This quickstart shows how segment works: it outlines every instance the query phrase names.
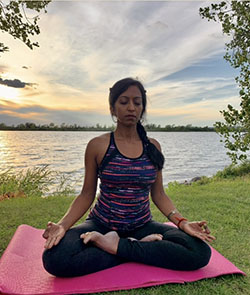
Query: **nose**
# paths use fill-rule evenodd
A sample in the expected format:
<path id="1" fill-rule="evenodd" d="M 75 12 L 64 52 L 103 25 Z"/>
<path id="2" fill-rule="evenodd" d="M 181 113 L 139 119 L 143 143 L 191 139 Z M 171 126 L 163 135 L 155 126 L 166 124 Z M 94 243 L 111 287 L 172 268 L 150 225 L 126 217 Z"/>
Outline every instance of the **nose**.
<path id="1" fill-rule="evenodd" d="M 130 100 L 128 104 L 128 110 L 133 111 L 135 110 L 135 106 L 133 100 Z"/>

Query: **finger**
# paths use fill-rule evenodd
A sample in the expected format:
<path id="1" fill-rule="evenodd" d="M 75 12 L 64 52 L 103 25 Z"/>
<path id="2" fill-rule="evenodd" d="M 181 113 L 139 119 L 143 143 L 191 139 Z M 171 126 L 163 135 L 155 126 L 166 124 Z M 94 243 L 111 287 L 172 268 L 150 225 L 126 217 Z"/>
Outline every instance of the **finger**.
<path id="1" fill-rule="evenodd" d="M 53 224 L 50 220 L 47 224 L 47 227 L 51 227 Z"/>
<path id="2" fill-rule="evenodd" d="M 212 243 L 213 241 L 211 238 L 207 237 L 206 236 L 205 242 Z"/>
<path id="3" fill-rule="evenodd" d="M 210 230 L 208 226 L 207 227 L 207 223 L 204 219 L 203 221 L 199 222 L 199 226 L 203 229 L 203 233 L 204 231 L 205 233 L 210 234 Z"/>
<path id="4" fill-rule="evenodd" d="M 198 238 L 202 239 L 202 240 L 210 243 L 214 241 L 215 239 L 215 237 L 210 235 L 204 234 L 200 234 L 199 236 L 197 235 Z"/>
<path id="5" fill-rule="evenodd" d="M 52 222 L 49 221 L 47 224 L 47 227 L 44 232 L 42 236 L 43 236 L 43 238 L 47 239 L 49 235 L 49 231 L 52 225 Z"/>
<path id="6" fill-rule="evenodd" d="M 53 239 L 52 237 L 50 244 L 49 245 L 49 249 L 51 249 L 54 245 L 56 238 L 55 236 Z"/>
<path id="7" fill-rule="evenodd" d="M 50 245 L 51 238 L 48 238 L 44 246 L 45 249 L 49 249 L 49 245 Z"/>
<path id="8" fill-rule="evenodd" d="M 63 237 L 60 236 L 56 237 L 54 244 L 54 246 L 58 245 L 58 244 L 62 238 Z"/>
<path id="9" fill-rule="evenodd" d="M 214 238 L 216 237 L 203 233 L 195 233 L 194 236 L 204 241 L 211 242 L 216 239 Z"/>
<path id="10" fill-rule="evenodd" d="M 208 226 L 206 225 L 204 225 L 204 231 L 208 234 L 210 234 L 210 230 Z"/>
<path id="11" fill-rule="evenodd" d="M 45 245 L 46 250 L 47 249 L 51 249 L 54 245 L 54 241 L 55 243 L 56 238 L 53 237 L 53 238 L 48 239 Z"/>
<path id="12" fill-rule="evenodd" d="M 44 245 L 44 248 L 47 249 L 48 249 L 49 243 L 50 243 L 50 239 L 47 239 L 47 240 Z"/>
<path id="13" fill-rule="evenodd" d="M 204 233 L 209 234 L 210 234 L 210 230 L 208 226 L 207 226 L 205 223 L 202 227 Z"/>
<path id="14" fill-rule="evenodd" d="M 48 233 L 47 228 L 42 235 L 43 238 L 46 239 L 48 238 Z"/>
<path id="15" fill-rule="evenodd" d="M 205 237 L 207 238 L 206 239 L 210 242 L 212 242 L 217 239 L 213 236 L 209 235 Z"/>
<path id="16" fill-rule="evenodd" d="M 198 222 L 199 226 L 203 227 L 207 227 L 207 221 L 203 220 L 203 221 Z"/>

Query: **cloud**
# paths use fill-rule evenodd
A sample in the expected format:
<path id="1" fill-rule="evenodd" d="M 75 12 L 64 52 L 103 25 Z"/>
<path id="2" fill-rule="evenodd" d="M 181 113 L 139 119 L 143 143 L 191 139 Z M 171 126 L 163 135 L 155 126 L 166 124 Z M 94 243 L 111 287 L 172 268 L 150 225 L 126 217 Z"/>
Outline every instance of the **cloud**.
<path id="1" fill-rule="evenodd" d="M 229 96 L 225 98 L 216 99 L 195 101 L 187 105 L 183 105 L 177 106 L 173 105 L 167 108 L 156 108 L 152 109 L 148 112 L 147 121 L 149 123 L 153 123 L 157 122 L 163 126 L 168 125 L 166 124 L 185 125 L 190 124 L 198 126 L 212 126 L 217 121 L 223 121 L 222 114 L 218 111 L 224 109 L 229 104 L 239 107 L 239 100 L 237 96 Z"/>
<path id="2" fill-rule="evenodd" d="M 48 14 L 41 16 L 41 33 L 37 38 L 41 47 L 32 52 L 33 59 L 29 59 L 31 52 L 27 50 L 27 54 L 24 61 L 27 66 L 31 66 L 38 73 L 52 77 L 51 81 L 53 81 L 84 89 L 95 89 L 102 84 L 108 85 L 113 84 L 116 80 L 125 76 L 139 76 L 146 82 L 153 81 L 182 69 L 203 58 L 214 54 L 222 48 L 223 38 L 214 37 L 218 30 L 218 25 L 201 20 L 198 14 L 198 8 L 203 3 L 191 2 L 186 2 L 152 1 L 145 2 L 129 1 L 117 2 L 113 1 L 101 3 L 94 1 L 90 2 L 80 1 L 53 1 L 48 7 Z"/>
<path id="3" fill-rule="evenodd" d="M 78 124 L 84 126 L 96 125 L 97 123 L 102 124 L 112 125 L 112 121 L 109 114 L 103 114 L 97 111 L 89 111 L 82 109 L 63 109 L 65 108 L 58 109 L 48 108 L 38 105 L 27 104 L 23 105 L 5 100 L 0 100 L 0 122 L 4 122 L 11 125 L 15 122 L 15 124 L 25 123 L 27 121 L 36 123 L 37 124 L 46 124 L 52 122 L 59 125 L 63 122 L 67 124 Z"/>
<path id="4" fill-rule="evenodd" d="M 223 49 L 224 39 L 218 36 L 218 24 L 209 23 L 199 18 L 198 9 L 202 3 L 192 2 L 179 2 L 175 3 L 167 1 L 145 2 L 130 1 L 126 2 L 117 2 L 113 1 L 104 3 L 96 2 L 51 2 L 47 15 L 41 17 L 41 32 L 39 42 L 43 45 L 39 50 L 41 54 L 42 62 L 39 71 L 44 74 L 51 76 L 54 82 L 91 91 L 98 88 L 102 85 L 109 86 L 119 79 L 126 76 L 138 76 L 146 82 L 154 81 L 183 69 L 201 60 L 217 53 Z M 42 58 L 46 55 L 46 60 Z"/>
<path id="5" fill-rule="evenodd" d="M 237 96 L 238 94 L 238 89 L 233 78 L 216 78 L 218 77 L 211 78 L 201 77 L 197 78 L 178 80 L 170 80 L 160 81 L 156 84 L 147 88 L 148 92 L 149 100 L 149 105 L 152 109 L 156 108 L 167 109 L 174 107 L 178 107 L 183 108 L 193 105 L 194 102 L 206 100 L 218 100 L 225 99 L 232 96 L 232 95 Z"/>
<path id="6" fill-rule="evenodd" d="M 23 82 L 17 79 L 11 80 L 7 79 L 3 80 L 4 79 L 0 78 L 0 84 L 10 87 L 17 88 L 25 88 L 26 86 L 30 86 L 30 87 L 37 84 L 34 83 L 29 83 Z"/>
<path id="7" fill-rule="evenodd" d="M 19 99 L 24 105 L 23 109 L 19 108 L 12 115 L 16 118 L 24 116 L 43 122 L 68 120 L 69 122 L 86 124 L 99 122 L 103 124 L 110 121 L 107 102 L 108 90 L 116 81 L 127 76 L 138 77 L 145 84 L 150 101 L 148 113 L 150 117 L 164 125 L 165 113 L 177 120 L 176 124 L 186 121 L 190 123 L 198 122 L 198 117 L 195 112 L 202 113 L 201 108 L 208 109 L 203 102 L 223 101 L 229 97 L 236 95 L 237 90 L 233 80 L 233 71 L 218 61 L 223 55 L 225 39 L 221 32 L 220 24 L 202 20 L 199 15 L 199 8 L 205 2 L 197 1 L 61 1 L 52 1 L 48 7 L 48 13 L 42 15 L 39 24 L 42 33 L 35 38 L 41 46 L 31 51 L 16 40 L 9 42 L 11 50 L 5 57 L 2 68 L 9 76 L 2 76 L 0 83 L 11 87 L 19 85 L 25 88 L 18 89 Z M 209 123 L 213 118 L 219 104 L 215 103 L 209 110 L 212 119 L 208 119 L 209 115 L 204 116 Z M 31 87 L 35 84 L 21 81 L 37 81 L 37 88 Z M 13 108 L 4 111 L 14 112 Z M 177 109 L 182 110 L 178 116 Z M 189 113 L 184 113 L 186 107 Z M 14 76 L 16 80 L 9 78 Z"/>
<path id="8" fill-rule="evenodd" d="M 7 71 L 8 70 L 8 66 L 4 65 L 1 64 L 0 67 L 0 73 L 3 73 Z"/>

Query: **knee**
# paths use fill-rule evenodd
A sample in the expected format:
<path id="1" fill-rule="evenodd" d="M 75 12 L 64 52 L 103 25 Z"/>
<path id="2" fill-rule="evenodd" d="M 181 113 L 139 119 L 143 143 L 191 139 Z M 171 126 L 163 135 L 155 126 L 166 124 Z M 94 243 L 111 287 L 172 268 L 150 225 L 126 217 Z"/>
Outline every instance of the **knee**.
<path id="1" fill-rule="evenodd" d="M 204 242 L 203 241 L 199 248 L 199 251 L 197 251 L 195 256 L 193 266 L 193 270 L 195 270 L 204 267 L 209 263 L 211 256 L 211 249 L 209 245 Z"/>
<path id="2" fill-rule="evenodd" d="M 58 259 L 57 259 L 56 255 L 53 255 L 52 251 L 47 249 L 47 250 L 44 251 L 42 256 L 42 260 L 44 268 L 47 272 L 53 275 L 57 276 L 56 272 Z"/>
<path id="3" fill-rule="evenodd" d="M 53 249 L 47 250 L 49 249 L 45 250 L 42 256 L 42 260 L 44 268 L 47 272 L 55 276 L 61 277 L 65 277 L 67 272 L 66 269 L 67 269 L 66 265 L 67 263 L 64 258 L 52 248 Z"/>

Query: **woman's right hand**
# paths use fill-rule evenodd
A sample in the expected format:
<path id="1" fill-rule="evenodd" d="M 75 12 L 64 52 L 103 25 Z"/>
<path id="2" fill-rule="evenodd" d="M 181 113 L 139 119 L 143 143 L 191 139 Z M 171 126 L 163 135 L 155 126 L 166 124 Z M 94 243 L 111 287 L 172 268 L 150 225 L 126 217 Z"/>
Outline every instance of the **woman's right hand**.
<path id="1" fill-rule="evenodd" d="M 48 222 L 47 227 L 44 232 L 43 234 L 43 238 L 47 239 L 46 240 L 44 247 L 46 249 L 51 249 L 52 247 L 57 245 L 64 236 L 66 232 L 63 226 L 52 222 Z"/>

